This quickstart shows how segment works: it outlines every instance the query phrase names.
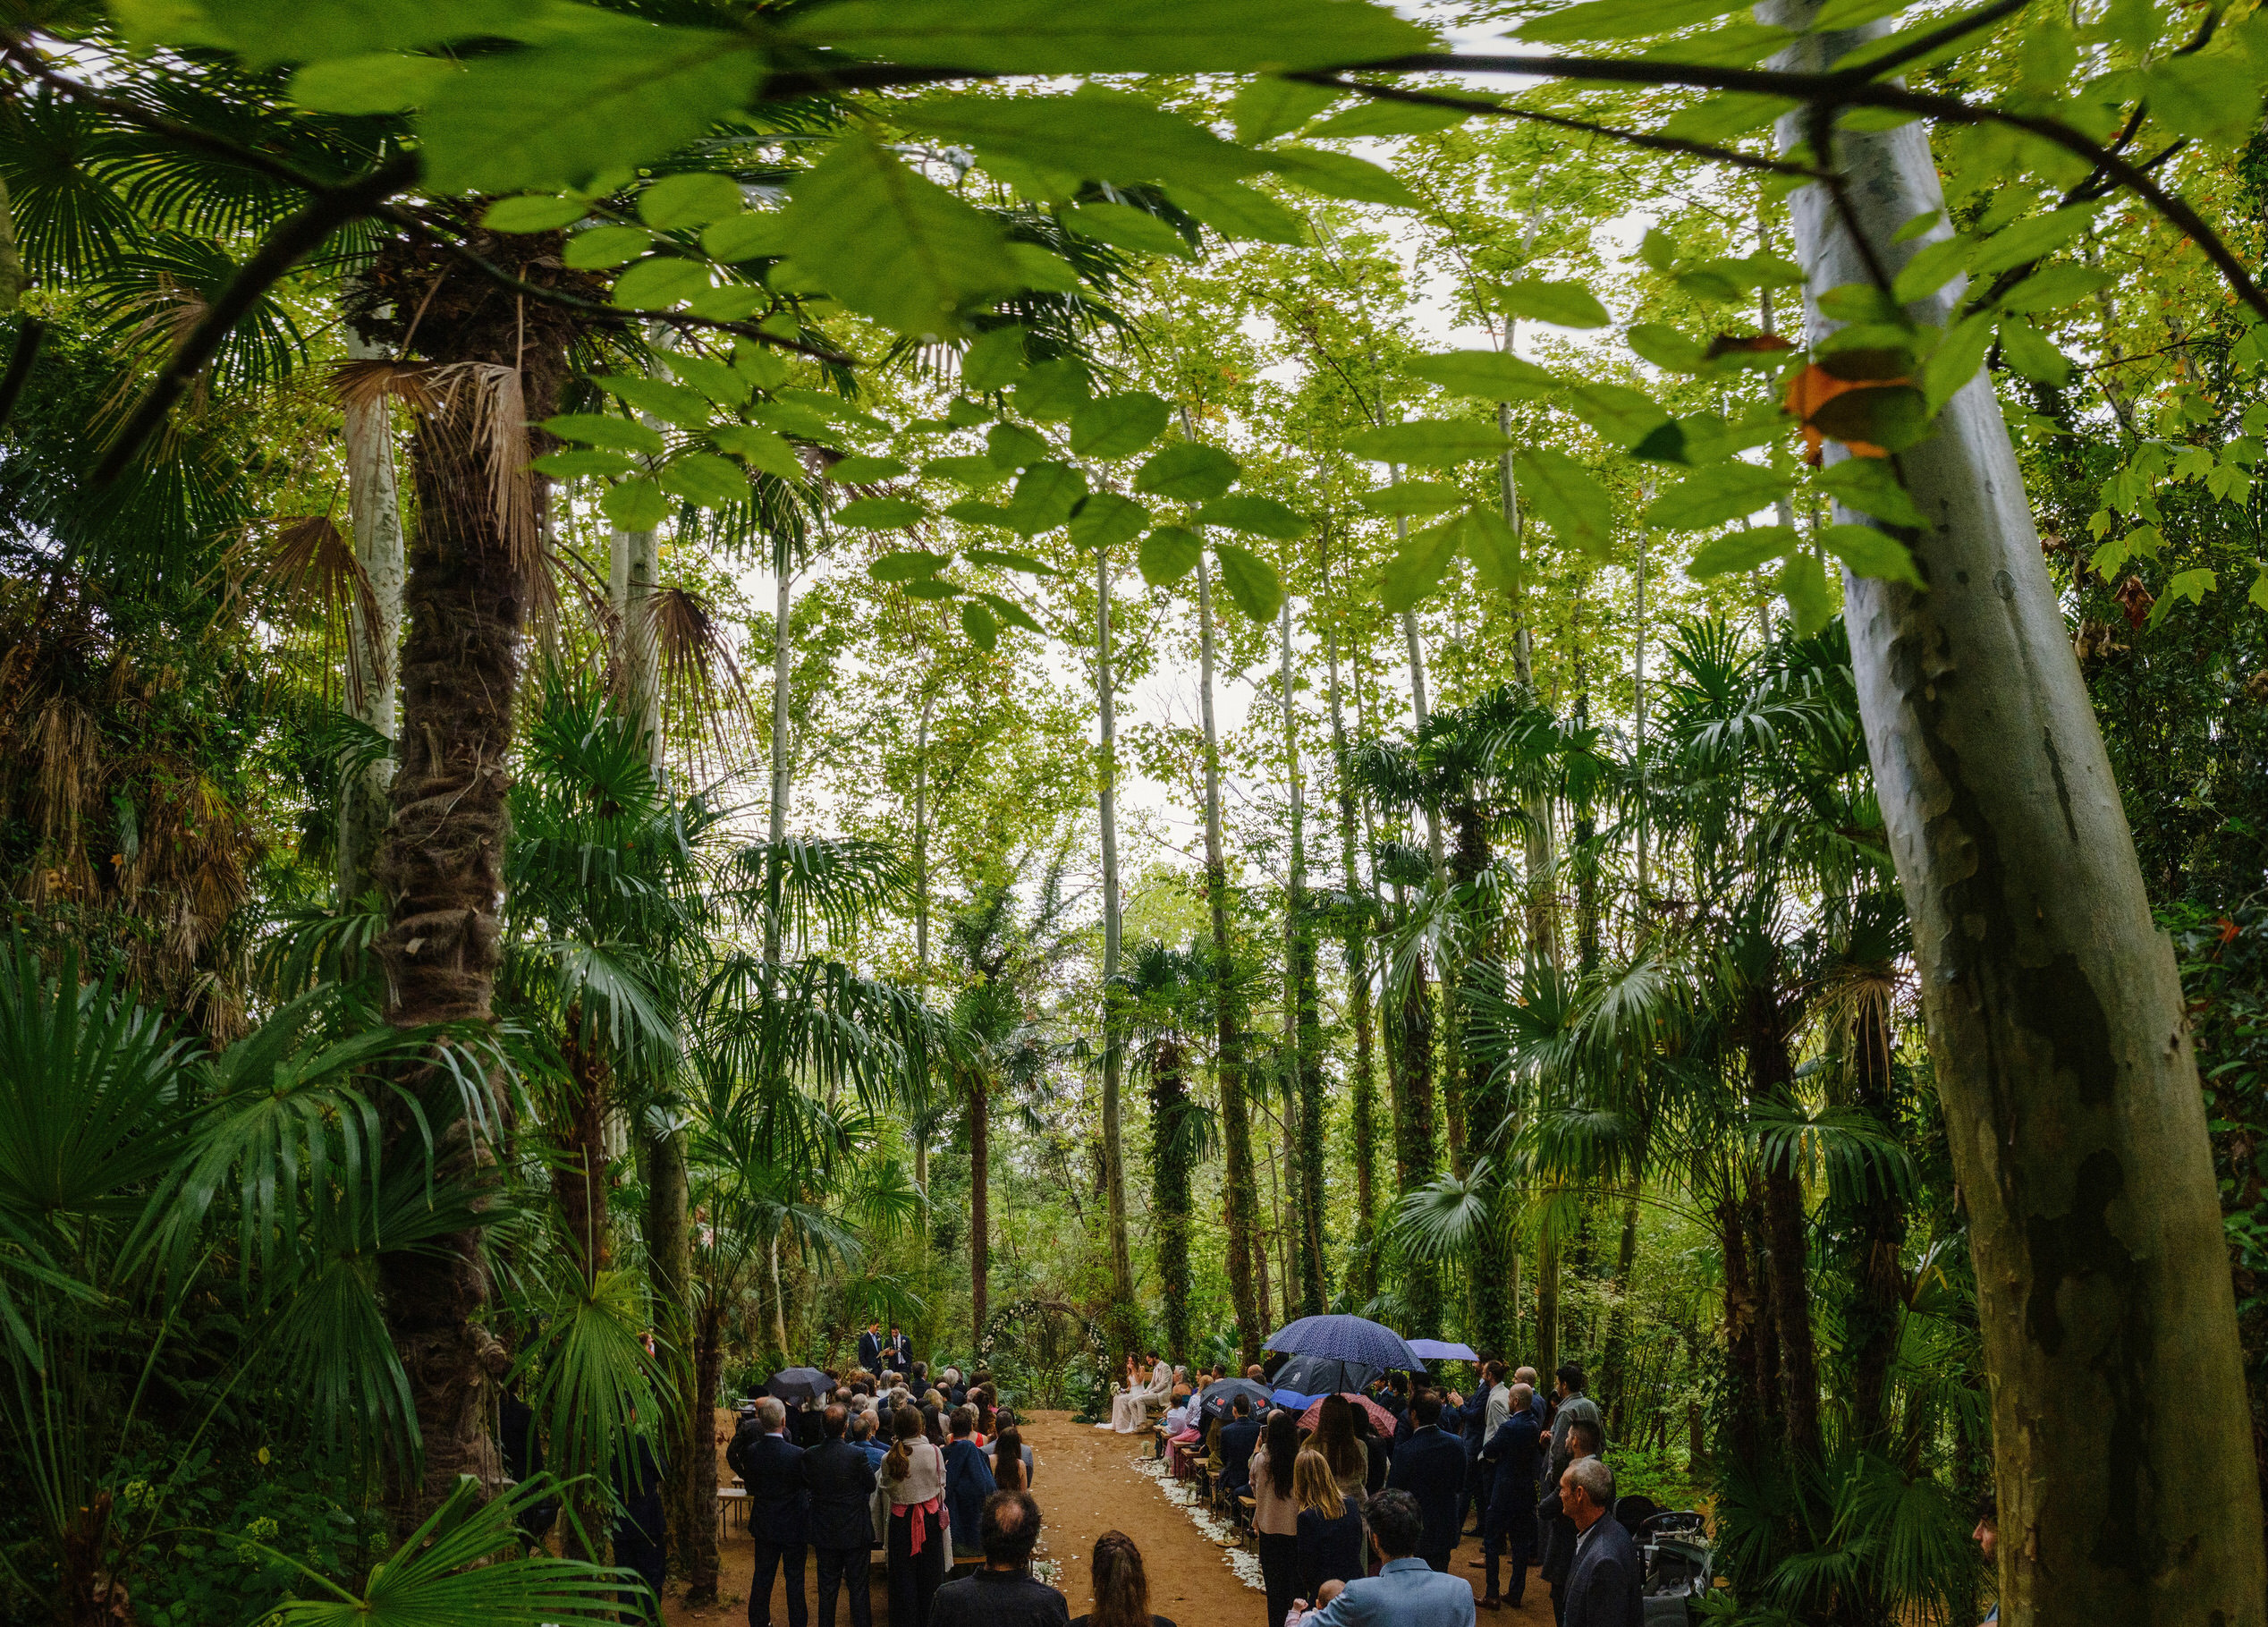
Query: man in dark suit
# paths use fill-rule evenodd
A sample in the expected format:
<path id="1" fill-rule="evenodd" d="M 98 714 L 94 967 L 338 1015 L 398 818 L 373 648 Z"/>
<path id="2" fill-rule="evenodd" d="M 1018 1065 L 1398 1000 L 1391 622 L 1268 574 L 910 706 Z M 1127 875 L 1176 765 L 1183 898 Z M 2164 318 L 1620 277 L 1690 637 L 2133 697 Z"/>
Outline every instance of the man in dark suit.
<path id="1" fill-rule="evenodd" d="M 1560 1496 L 1562 1507 L 1579 1532 L 1565 1597 L 1563 1627 L 1644 1627 L 1640 1566 L 1632 1539 L 1611 1513 L 1614 1495 L 1612 1471 L 1596 1456 L 1573 1460 L 1561 1473 Z"/>
<path id="2" fill-rule="evenodd" d="M 1507 1602 L 1518 1610 L 1523 1600 L 1528 1567 L 1537 1530 L 1534 1491 L 1541 1439 L 1540 1427 L 1529 1405 L 1530 1389 L 1525 1383 L 1511 1385 L 1507 1416 L 1483 1449 L 1480 1467 L 1491 1488 L 1485 1512 L 1483 1563 L 1486 1572 L 1486 1592 L 1478 1607 L 1494 1611 Z M 1505 1548 L 1510 1547 L 1511 1572 L 1510 1589 L 1499 1598 L 1499 1560 Z"/>
<path id="3" fill-rule="evenodd" d="M 877 1479 L 868 1454 L 845 1439 L 847 1409 L 832 1403 L 822 1415 L 822 1443 L 804 1454 L 800 1467 L 809 1500 L 808 1532 L 817 1557 L 819 1627 L 834 1627 L 837 1590 L 847 1588 L 851 1627 L 871 1627 L 869 1564 L 872 1539 L 870 1501 Z"/>
<path id="4" fill-rule="evenodd" d="M 1240 1489 L 1248 1484 L 1250 1459 L 1262 1435 L 1262 1425 L 1253 1417 L 1250 1396 L 1240 1392 L 1232 1400 L 1231 1416 L 1221 1428 L 1222 1485 L 1228 1489 Z"/>
<path id="5" fill-rule="evenodd" d="M 1410 1415 L 1415 1423 L 1409 1437 L 1396 1450 L 1388 1479 L 1388 1490 L 1408 1490 L 1417 1500 L 1424 1515 L 1424 1530 L 1417 1555 L 1436 1572 L 1446 1572 L 1458 1538 L 1460 1494 L 1468 1468 L 1461 1440 L 1439 1428 L 1444 1400 L 1438 1392 L 1427 1391 L 1413 1402 Z"/>
<path id="6" fill-rule="evenodd" d="M 881 1373 L 885 1343 L 881 1332 L 881 1324 L 877 1321 L 869 1324 L 867 1330 L 860 1335 L 859 1342 L 859 1365 L 867 1371 L 877 1375 Z"/>
<path id="7" fill-rule="evenodd" d="M 1581 1534 L 1566 1505 L 1563 1489 L 1555 1478 L 1552 1491 L 1539 1505 L 1537 1513 L 1544 1552 L 1539 1570 L 1541 1577 L 1552 1588 L 1554 1619 L 1563 1619 L 1575 1555 Z M 1597 1425 L 1580 1418 L 1569 1426 L 1568 1442 L 1574 1461 L 1596 1460 L 1603 1442 Z M 1607 1479 L 1609 1511 L 1612 1504 L 1611 1470 Z M 1542 1444 L 1547 1455 L 1548 1439 Z"/>
<path id="8" fill-rule="evenodd" d="M 769 1603 L 774 1575 L 783 1572 L 788 1627 L 807 1627 L 808 1610 L 804 1595 L 805 1549 L 809 1539 L 808 1497 L 802 1464 L 804 1452 L 785 1436 L 786 1410 L 778 1399 L 767 1396 L 757 1402 L 757 1436 L 741 1450 L 740 1470 L 747 1484 L 748 1524 L 753 1541 L 755 1566 L 749 1598 L 749 1627 L 770 1627 Z"/>
<path id="9" fill-rule="evenodd" d="M 884 1353 L 893 1370 L 910 1375 L 912 1365 L 910 1340 L 899 1326 L 893 1324 L 885 1345 Z"/>

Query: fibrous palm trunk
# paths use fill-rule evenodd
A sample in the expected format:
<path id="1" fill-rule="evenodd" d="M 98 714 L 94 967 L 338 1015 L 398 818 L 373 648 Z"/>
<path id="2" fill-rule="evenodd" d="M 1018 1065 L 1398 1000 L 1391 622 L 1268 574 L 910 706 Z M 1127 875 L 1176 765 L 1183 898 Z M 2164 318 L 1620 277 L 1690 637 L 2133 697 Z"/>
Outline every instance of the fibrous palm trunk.
<path id="1" fill-rule="evenodd" d="M 527 428 L 554 411 L 572 333 L 568 313 L 512 293 L 435 248 L 395 239 L 384 244 L 349 316 L 366 334 L 405 350 L 407 320 L 415 319 L 414 347 L 430 364 L 430 394 L 410 448 L 419 527 L 409 549 L 401 682 L 402 746 L 389 824 L 374 873 L 387 900 L 390 925 L 377 945 L 388 978 L 388 1021 L 399 1026 L 487 1021 L 498 959 L 510 750 L 525 615 L 539 584 L 538 509 L 546 491 L 527 463 L 549 440 Z M 396 1481 L 392 1512 L 405 1532 L 449 1495 L 461 1473 L 492 1484 L 500 1477 L 489 1387 L 510 1358 L 483 1326 L 488 1284 L 476 1232 L 469 1230 L 425 1250 L 385 1254 L 380 1272 L 390 1329 L 410 1385 L 422 1441 L 422 1475 Z M 502 1092 L 493 1092 L 479 1118 L 451 1117 L 433 1152 L 436 1179 L 478 1189 L 487 1184 L 506 1126 Z M 557 234 L 474 234 L 473 248 L 491 262 L 537 284 L 581 280 L 560 267 Z M 404 1104 L 389 1107 L 388 1156 L 423 1156 L 422 1131 Z M 409 1082 L 440 1110 L 455 1085 L 430 1068 Z"/>
<path id="2" fill-rule="evenodd" d="M 361 572 L 360 590 L 350 599 L 346 651 L 346 710 L 390 741 L 397 735 L 397 684 L 405 565 L 390 406 L 383 394 L 368 394 L 349 401 L 343 411 L 343 438 L 348 463 L 349 513 L 356 559 Z M 373 865 L 389 814 L 389 791 L 394 767 L 391 756 L 345 775 L 341 786 L 338 817 L 337 868 L 340 903 L 344 907 L 370 888 Z M 347 329 L 347 352 L 352 360 L 376 360 L 385 352 L 351 323 Z"/>
<path id="3" fill-rule="evenodd" d="M 972 1345 L 982 1360 L 988 1312 L 989 1231 L 989 1079 L 980 1068 L 964 1069 L 961 1080 L 967 1094 L 967 1108 L 971 1164 L 970 1230 L 969 1244 L 971 1281 Z"/>
<path id="4" fill-rule="evenodd" d="M 1820 1448 L 1819 1388 L 1815 1345 L 1811 1320 L 1807 1268 L 1808 1224 L 1799 1174 L 1786 1157 L 1766 1159 L 1761 1173 L 1765 1244 L 1771 1258 L 1770 1300 L 1781 1356 L 1780 1369 L 1788 1445 L 1800 1461 L 1816 1457 Z M 1747 989 L 1742 1020 L 1750 1100 L 1754 1103 L 1791 1106 L 1793 1066 L 1788 1042 L 1789 1023 L 1775 990 L 1761 981 Z"/>
<path id="5" fill-rule="evenodd" d="M 2171 945 L 2154 922 L 2132 840 L 1990 377 L 1980 373 L 1948 403 L 1933 436 L 1900 455 L 1899 472 L 1928 521 L 1912 545 L 1927 591 L 1864 578 L 1845 582 L 1852 659 L 1877 792 L 1908 912 L 1935 1072 L 1965 1200 L 1995 1419 L 2002 1618 L 2011 1627 L 2044 1623 L 2257 1620 L 2268 1587 L 2260 1495 L 2230 1275 L 2197 1075 Z M 1805 191 L 1790 200 L 1798 250 L 1814 291 L 1889 273 L 1951 228 L 1923 126 L 1835 138 L 1851 222 Z M 1881 30 L 1805 34 L 1787 57 L 1813 71 Z M 1960 283 L 1914 308 L 1923 321 L 1948 322 Z M 1917 217 L 1938 224 L 1903 244 L 1893 240 Z M 1798 120 L 1781 130 L 1783 143 L 1819 136 Z"/>
<path id="6" fill-rule="evenodd" d="M 1254 1268 L 1266 1269 L 1258 1257 L 1257 1181 L 1251 1146 L 1241 1022 L 1227 919 L 1227 885 L 1220 790 L 1220 758 L 1214 704 L 1214 630 L 1208 563 L 1201 556 L 1197 566 L 1201 710 L 1205 743 L 1206 891 L 1212 944 L 1217 1039 L 1216 1062 L 1223 1148 L 1224 1220 L 1227 1234 L 1227 1268 L 1239 1332 L 1241 1361 L 1248 1365 L 1259 1360 L 1265 1294 L 1255 1294 Z"/>
<path id="7" fill-rule="evenodd" d="M 1191 1226 L 1191 1183 L 1188 1118 L 1190 1109 L 1186 1053 L 1176 1038 L 1160 1040 L 1149 1059 L 1153 1144 L 1152 1216 L 1156 1262 L 1162 1294 L 1168 1360 L 1183 1363 L 1190 1359 Z"/>

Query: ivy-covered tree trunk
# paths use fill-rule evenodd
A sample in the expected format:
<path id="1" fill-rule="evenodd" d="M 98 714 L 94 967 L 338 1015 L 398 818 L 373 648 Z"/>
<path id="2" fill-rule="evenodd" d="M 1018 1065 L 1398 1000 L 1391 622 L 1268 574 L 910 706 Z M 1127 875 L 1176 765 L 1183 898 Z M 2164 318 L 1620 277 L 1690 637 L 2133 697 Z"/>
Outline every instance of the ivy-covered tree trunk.
<path id="1" fill-rule="evenodd" d="M 1316 983 L 1316 946 L 1306 877 L 1303 782 L 1292 695 L 1291 601 L 1287 593 L 1280 607 L 1280 677 L 1290 814 L 1291 854 L 1285 907 L 1285 1043 L 1298 1104 L 1296 1150 L 1292 1163 L 1298 1183 L 1299 1302 L 1302 1315 L 1322 1315 L 1328 1301 L 1323 1223 L 1324 1086 Z"/>
<path id="2" fill-rule="evenodd" d="M 361 590 L 350 600 L 346 647 L 345 702 L 349 714 L 390 741 L 397 739 L 397 685 L 406 564 L 390 409 L 385 396 L 371 393 L 344 404 L 342 435 L 348 464 L 348 504 L 355 557 L 362 573 Z M 337 814 L 337 871 L 340 903 L 347 905 L 371 887 L 373 865 L 388 820 L 394 760 L 391 755 L 343 776 Z M 345 335 L 350 360 L 376 360 L 386 353 L 350 322 Z"/>
<path id="3" fill-rule="evenodd" d="M 1256 1297 L 1254 1274 L 1258 1248 L 1257 1174 L 1252 1156 L 1240 1004 L 1234 994 L 1234 970 L 1227 918 L 1227 888 L 1220 793 L 1220 759 L 1214 702 L 1214 625 L 1207 561 L 1201 555 L 1197 565 L 1201 709 L 1205 744 L 1206 892 L 1212 945 L 1217 1038 L 1216 1069 L 1221 1099 L 1227 1268 L 1239 1331 L 1240 1360 L 1246 1366 L 1259 1360 L 1265 1310 L 1263 1297 Z"/>
<path id="4" fill-rule="evenodd" d="M 500 936 L 509 765 L 524 619 L 541 565 L 537 520 L 545 483 L 527 465 L 549 440 L 525 427 L 553 413 L 566 371 L 572 318 L 560 309 L 518 297 L 436 248 L 397 239 L 385 242 L 348 317 L 374 340 L 405 351 L 413 311 L 415 354 L 427 361 L 433 402 L 422 411 L 409 452 L 419 524 L 408 551 L 401 674 L 402 743 L 390 822 L 373 873 L 388 902 L 389 926 L 376 945 L 387 976 L 387 1021 L 398 1026 L 489 1021 Z M 449 1495 L 461 1473 L 493 1484 L 500 1476 L 490 1386 L 511 1360 L 484 1326 L 489 1287 L 477 1231 L 468 1230 L 426 1250 L 384 1254 L 379 1269 L 390 1330 L 411 1389 L 422 1441 L 422 1475 L 394 1487 L 393 1516 L 405 1533 Z M 484 1187 L 507 1128 L 504 1093 L 492 1090 L 479 1122 L 453 1111 L 455 1082 L 429 1068 L 407 1082 L 443 1126 L 432 1155 L 437 1182 Z M 491 262 L 540 284 L 581 280 L 560 267 L 557 234 L 472 234 L 472 247 Z M 424 1158 L 424 1132 L 404 1103 L 388 1106 L 388 1157 Z"/>
<path id="5" fill-rule="evenodd" d="M 1350 1100 L 1356 1171 L 1358 1221 L 1361 1241 L 1359 1296 L 1366 1301 L 1376 1293 L 1376 1120 L 1374 1019 L 1367 945 L 1367 929 L 1357 910 L 1364 890 L 1358 860 L 1356 808 L 1352 784 L 1344 768 L 1348 745 L 1341 698 L 1336 630 L 1330 629 L 1325 640 L 1333 741 L 1339 768 L 1336 777 L 1347 926 L 1342 949 L 1347 978 L 1350 1015 L 1355 1041 Z"/>
<path id="6" fill-rule="evenodd" d="M 1187 1074 L 1188 1055 L 1177 1039 L 1162 1039 L 1150 1059 L 1150 1099 L 1153 1139 L 1152 1227 L 1161 1290 L 1168 1360 L 1179 1363 L 1191 1360 L 1191 1149 L 1189 1115 L 1192 1110 Z"/>
<path id="7" fill-rule="evenodd" d="M 980 1068 L 967 1068 L 962 1072 L 962 1082 L 967 1093 L 971 1173 L 969 1255 L 971 1278 L 972 1348 L 980 1353 L 985 1348 L 988 1309 L 989 1219 L 989 1080 Z"/>
<path id="8" fill-rule="evenodd" d="M 1096 555 L 1096 680 L 1099 725 L 1098 796 L 1104 896 L 1103 1017 L 1103 1068 L 1100 1124 L 1111 1290 L 1110 1334 L 1117 1355 L 1132 1354 L 1139 1335 L 1129 1242 L 1121 1106 L 1123 1064 L 1122 991 L 1120 987 L 1121 921 L 1115 792 L 1116 738 L 1110 611 L 1111 565 L 1107 548 Z"/>
<path id="9" fill-rule="evenodd" d="M 1990 377 L 1979 373 L 1949 401 L 1931 437 L 1899 455 L 1898 471 L 1928 521 L 1911 545 L 1926 591 L 1865 578 L 1845 583 L 1852 661 L 1880 804 L 1908 912 L 1935 1071 L 1968 1216 L 1995 1422 L 2002 1620 L 2013 1627 L 2045 1623 L 2258 1621 L 2268 1589 L 2261 1501 L 2224 1235 L 2193 1051 L 2170 945 L 2154 925 L 2129 830 Z M 1859 242 L 1815 186 L 1791 199 L 1795 239 L 1813 293 L 1869 278 L 1869 256 L 1891 274 L 1950 225 L 1923 125 L 1837 138 Z M 1886 25 L 1803 36 L 1781 61 L 1814 72 L 1883 31 Z M 1910 309 L 1924 322 L 1949 322 L 1959 281 Z M 1938 223 L 1903 244 L 1893 240 L 1914 219 Z M 1798 119 L 1782 126 L 1782 143 L 1812 138 Z"/>

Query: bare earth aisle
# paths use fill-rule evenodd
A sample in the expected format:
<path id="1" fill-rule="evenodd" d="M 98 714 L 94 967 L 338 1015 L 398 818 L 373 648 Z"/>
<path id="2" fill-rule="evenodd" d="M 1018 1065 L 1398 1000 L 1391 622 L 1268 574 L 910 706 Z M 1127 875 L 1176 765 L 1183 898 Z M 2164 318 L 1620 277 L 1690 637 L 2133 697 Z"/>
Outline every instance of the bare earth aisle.
<path id="1" fill-rule="evenodd" d="M 1066 1412 L 1039 1412 L 1029 1416 L 1023 1430 L 1039 1462 L 1034 1489 L 1045 1520 L 1045 1558 L 1062 1562 L 1061 1585 L 1074 1618 L 1091 1608 L 1087 1566 L 1094 1539 L 1108 1530 L 1122 1530 L 1142 1548 L 1150 1580 L 1153 1611 L 1184 1627 L 1267 1627 L 1263 1596 L 1233 1576 L 1217 1548 L 1134 1467 L 1135 1459 L 1149 1447 L 1147 1437 L 1121 1436 L 1073 1422 Z M 724 1545 L 720 1603 L 706 1609 L 689 1608 L 674 1597 L 664 1601 L 664 1614 L 672 1627 L 745 1621 L 752 1562 L 749 1540 L 735 1529 Z M 1532 1575 L 1523 1609 L 1479 1615 L 1479 1627 L 1549 1627 L 1551 1614 L 1545 1591 Z M 872 1577 L 876 1627 L 921 1627 L 889 1622 L 887 1581 L 878 1560 Z M 1476 1538 L 1460 1546 L 1452 1569 L 1480 1591 L 1482 1573 L 1466 1563 L 1480 1556 Z M 786 1627 L 784 1588 L 775 1581 L 770 1604 L 770 1627 Z M 807 1563 L 806 1600 L 816 1601 L 816 1573 Z M 848 1614 L 838 1606 L 837 1627 L 847 1627 Z M 730 1485 L 731 1473 L 720 1466 L 720 1479 Z"/>

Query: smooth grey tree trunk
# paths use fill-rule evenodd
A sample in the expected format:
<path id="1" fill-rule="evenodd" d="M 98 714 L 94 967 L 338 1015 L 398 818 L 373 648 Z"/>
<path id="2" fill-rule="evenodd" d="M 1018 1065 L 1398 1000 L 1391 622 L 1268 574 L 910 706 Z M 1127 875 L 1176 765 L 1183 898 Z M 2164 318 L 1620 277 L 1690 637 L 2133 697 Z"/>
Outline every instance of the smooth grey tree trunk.
<path id="1" fill-rule="evenodd" d="M 1930 521 L 1913 547 L 1929 590 L 1847 578 L 1846 614 L 1870 758 L 1913 933 L 1931 1048 L 1969 1224 L 1995 1427 L 2002 1621 L 2012 1627 L 2260 1623 L 2268 1590 L 2261 1508 L 2230 1274 L 2193 1052 L 2170 943 L 2154 927 L 2128 826 L 1991 381 L 1980 374 L 1948 403 L 1934 436 L 1899 458 L 1903 480 Z M 1943 200 L 1921 124 L 1839 142 L 1860 229 L 1891 273 L 1946 226 L 1900 245 L 1895 232 Z M 1858 251 L 1821 187 L 1792 199 L 1793 225 L 1811 295 L 1867 277 Z M 1806 38 L 1780 64 L 1817 71 L 1887 25 Z M 1910 309 L 1919 320 L 1943 323 L 1959 286 Z"/>
<path id="2" fill-rule="evenodd" d="M 771 881 L 764 931 L 765 960 L 777 963 L 782 945 L 780 849 L 785 836 L 791 790 L 791 758 L 789 746 L 790 688 L 791 677 L 792 560 L 787 538 L 781 537 L 776 543 L 769 809 L 768 837 L 771 849 Z"/>
<path id="3" fill-rule="evenodd" d="M 346 648 L 346 701 L 348 712 L 390 741 L 396 738 L 399 656 L 405 579 L 404 543 L 394 460 L 390 404 L 381 396 L 344 409 L 343 433 L 349 475 L 348 504 L 355 552 L 368 594 L 351 596 Z M 394 759 L 390 754 L 360 772 L 343 776 L 338 811 L 337 878 L 343 905 L 368 891 L 372 883 L 371 867 L 390 816 Z M 350 359 L 374 360 L 385 353 L 349 324 L 345 340 Z"/>
<path id="4" fill-rule="evenodd" d="M 611 533 L 610 568 L 610 602 L 619 625 L 616 656 L 620 692 L 627 720 L 647 742 L 648 761 L 657 772 L 664 766 L 665 750 L 662 716 L 657 632 L 654 614 L 654 598 L 658 584 L 658 533 L 653 530 L 629 532 L 617 530 Z"/>

